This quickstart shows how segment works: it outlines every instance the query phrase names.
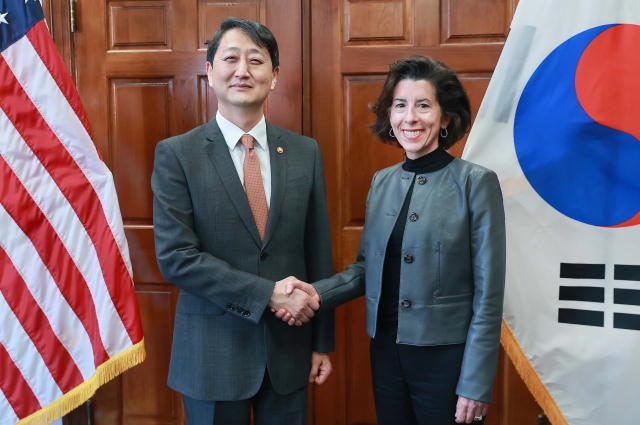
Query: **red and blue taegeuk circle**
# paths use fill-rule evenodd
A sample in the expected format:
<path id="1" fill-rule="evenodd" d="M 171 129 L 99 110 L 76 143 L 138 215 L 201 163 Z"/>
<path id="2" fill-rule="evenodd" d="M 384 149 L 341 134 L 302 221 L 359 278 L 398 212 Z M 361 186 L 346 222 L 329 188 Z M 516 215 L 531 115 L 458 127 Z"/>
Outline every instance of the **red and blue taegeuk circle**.
<path id="1" fill-rule="evenodd" d="M 625 227 L 640 224 L 640 52 L 640 26 L 629 24 L 616 24 L 595 27 L 575 35 L 558 46 L 537 68 L 527 83 L 517 106 L 514 124 L 514 140 L 517 157 L 524 174 L 536 192 L 550 205 L 562 214 L 583 223 L 604 227 Z"/>

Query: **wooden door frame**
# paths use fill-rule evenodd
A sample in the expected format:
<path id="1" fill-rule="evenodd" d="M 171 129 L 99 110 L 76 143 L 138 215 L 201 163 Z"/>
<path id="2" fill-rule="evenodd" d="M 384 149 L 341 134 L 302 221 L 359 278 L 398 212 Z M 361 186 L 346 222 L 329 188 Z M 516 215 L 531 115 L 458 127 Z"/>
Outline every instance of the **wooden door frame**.
<path id="1" fill-rule="evenodd" d="M 43 0 L 42 4 L 46 22 L 55 44 L 56 48 L 61 55 L 64 62 L 67 66 L 74 81 L 76 83 L 75 63 L 76 65 L 75 48 L 75 38 L 70 27 L 70 2 L 75 0 Z"/>

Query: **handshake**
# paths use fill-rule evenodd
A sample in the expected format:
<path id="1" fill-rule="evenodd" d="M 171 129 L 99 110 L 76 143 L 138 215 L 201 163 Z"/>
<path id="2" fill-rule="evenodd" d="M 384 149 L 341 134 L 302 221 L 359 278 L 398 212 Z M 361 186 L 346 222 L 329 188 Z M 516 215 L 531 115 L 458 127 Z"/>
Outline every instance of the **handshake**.
<path id="1" fill-rule="evenodd" d="M 315 288 L 310 284 L 303 282 L 292 276 L 277 282 L 268 305 L 273 313 L 279 318 L 291 326 L 295 325 L 300 326 L 311 319 L 320 306 L 320 297 Z"/>

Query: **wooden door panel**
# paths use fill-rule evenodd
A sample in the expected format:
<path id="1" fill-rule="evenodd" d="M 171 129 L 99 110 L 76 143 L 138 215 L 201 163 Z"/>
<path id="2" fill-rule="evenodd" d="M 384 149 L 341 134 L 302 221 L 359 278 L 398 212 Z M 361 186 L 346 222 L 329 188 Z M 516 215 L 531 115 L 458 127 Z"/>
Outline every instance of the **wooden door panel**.
<path id="1" fill-rule="evenodd" d="M 409 1 L 357 2 L 345 0 L 345 26 L 344 35 L 346 45 L 356 45 L 379 44 L 405 44 L 409 42 L 411 34 L 408 24 Z"/>
<path id="2" fill-rule="evenodd" d="M 130 224 L 125 229 L 131 259 L 133 266 L 134 282 L 159 283 L 167 283 L 161 274 L 155 257 L 153 228 L 151 224 L 142 225 Z"/>
<path id="3" fill-rule="evenodd" d="M 223 19 L 228 16 L 232 16 L 262 22 L 264 22 L 265 2 L 260 0 L 254 1 L 230 1 L 222 3 L 200 0 L 198 3 L 198 14 L 199 18 L 198 25 L 198 39 L 199 49 L 206 50 L 208 41 L 219 27 Z"/>
<path id="4" fill-rule="evenodd" d="M 511 18 L 515 9 L 511 1 L 507 0 L 443 0 L 442 11 L 442 43 L 465 43 L 504 42 L 508 31 Z"/>
<path id="5" fill-rule="evenodd" d="M 217 99 L 211 88 L 208 84 L 208 80 L 206 75 L 198 75 L 198 106 L 199 111 L 198 116 L 199 120 L 198 124 L 200 125 L 209 121 L 215 114 L 217 110 Z"/>
<path id="6" fill-rule="evenodd" d="M 91 416 L 95 425 L 101 425 L 122 424 L 122 376 L 119 376 L 101 386 L 91 400 L 91 411 L 86 415 L 78 417 L 74 415 L 68 415 L 74 417 L 73 422 L 69 421 L 68 425 L 86 425 L 90 422 L 86 418 L 86 416 Z M 83 410 L 83 405 L 76 410 Z"/>
<path id="7" fill-rule="evenodd" d="M 405 152 L 394 145 L 382 144 L 369 133 L 368 125 L 375 120 L 375 115 L 369 110 L 368 105 L 375 102 L 381 90 L 385 75 L 366 76 L 346 76 L 344 82 L 345 91 L 346 131 L 346 136 L 344 140 L 344 164 L 345 190 L 342 194 L 344 208 L 343 221 L 343 226 L 362 226 L 364 222 L 366 196 L 374 173 L 401 161 Z"/>
<path id="8" fill-rule="evenodd" d="M 152 174 L 154 153 L 157 142 L 171 136 L 171 97 L 173 90 L 173 81 L 169 79 L 111 79 L 110 114 L 111 121 L 110 144 L 112 163 L 111 167 L 119 199 L 123 220 L 128 223 L 134 222 L 152 224 L 153 206 L 153 196 L 149 182 Z"/>
<path id="9" fill-rule="evenodd" d="M 147 356 L 144 362 L 137 367 L 131 369 L 122 375 L 122 415 L 124 424 L 147 424 L 180 423 L 182 416 L 182 408 L 180 396 L 166 386 L 171 346 L 171 338 L 167 338 L 167 333 L 172 333 L 174 318 L 174 306 L 177 300 L 178 290 L 171 285 L 163 284 L 153 284 L 138 282 L 136 286 L 136 291 L 145 338 L 145 345 Z"/>
<path id="10" fill-rule="evenodd" d="M 302 133 L 303 107 L 302 68 L 302 9 L 301 0 L 269 0 L 266 5 L 266 19 L 264 23 L 273 33 L 278 42 L 280 53 L 280 71 L 275 91 L 271 92 L 267 101 L 266 117 L 272 123 L 299 134 Z"/>
<path id="11" fill-rule="evenodd" d="M 169 284 L 152 284 L 136 281 L 136 289 L 145 339 L 145 345 L 147 356 L 143 363 L 133 368 L 101 387 L 92 398 L 92 408 L 95 425 L 105 425 L 124 424 L 139 425 L 182 424 L 184 420 L 180 395 L 167 387 L 166 382 L 169 360 L 171 339 L 166 336 L 173 329 L 174 309 L 179 290 Z M 77 424 L 85 424 L 85 421 L 76 421 Z"/>
<path id="12" fill-rule="evenodd" d="M 401 46 L 394 48 L 381 48 L 374 50 L 369 48 L 350 46 L 339 50 L 343 71 L 347 75 L 387 74 L 388 70 L 388 65 L 403 57 L 417 53 L 426 55 L 443 62 L 458 72 L 473 72 L 490 70 L 494 68 L 502 49 L 502 44 L 493 43 L 476 46 L 467 44 L 446 44 L 436 47 L 421 47 Z"/>
<path id="13" fill-rule="evenodd" d="M 118 422 L 111 423 L 152 425 L 169 423 L 178 424 L 182 422 L 183 416 L 180 396 L 166 386 L 175 306 L 178 290 L 163 279 L 157 267 L 153 243 L 151 177 L 155 147 L 158 141 L 175 134 L 175 77 L 158 77 L 142 78 L 130 70 L 125 78 L 111 76 L 107 73 L 109 90 L 107 116 L 109 120 L 108 148 L 110 161 L 123 218 L 134 271 L 134 279 L 144 333 L 147 356 L 145 362 L 123 374 L 118 380 L 119 384 L 117 406 L 105 405 L 103 398 L 112 401 L 112 394 L 107 394 L 108 388 L 100 389 L 93 398 L 95 413 L 103 415 L 114 409 L 118 410 Z M 146 13 L 150 2 L 142 2 Z M 124 42 L 115 47 L 128 47 Z"/>
<path id="14" fill-rule="evenodd" d="M 108 51 L 132 49 L 161 50 L 170 50 L 172 46 L 172 34 L 171 30 L 172 16 L 171 1 L 112 1 L 108 3 Z M 153 22 L 155 25 L 139 25 L 143 22 Z"/>

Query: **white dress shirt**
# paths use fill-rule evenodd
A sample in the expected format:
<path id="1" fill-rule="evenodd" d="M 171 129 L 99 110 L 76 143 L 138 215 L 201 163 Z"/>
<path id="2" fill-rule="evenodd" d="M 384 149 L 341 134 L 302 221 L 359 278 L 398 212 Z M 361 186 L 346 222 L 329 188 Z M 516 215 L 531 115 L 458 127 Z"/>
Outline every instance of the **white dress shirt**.
<path id="1" fill-rule="evenodd" d="M 267 139 L 266 122 L 264 117 L 247 133 L 225 118 L 218 111 L 216 114 L 216 121 L 224 137 L 230 152 L 231 157 L 241 182 L 244 188 L 244 179 L 243 164 L 246 150 L 240 141 L 241 137 L 245 134 L 249 134 L 255 138 L 254 150 L 259 160 L 261 172 L 266 198 L 267 206 L 270 207 L 271 187 L 271 177 L 270 156 L 267 143 Z"/>

